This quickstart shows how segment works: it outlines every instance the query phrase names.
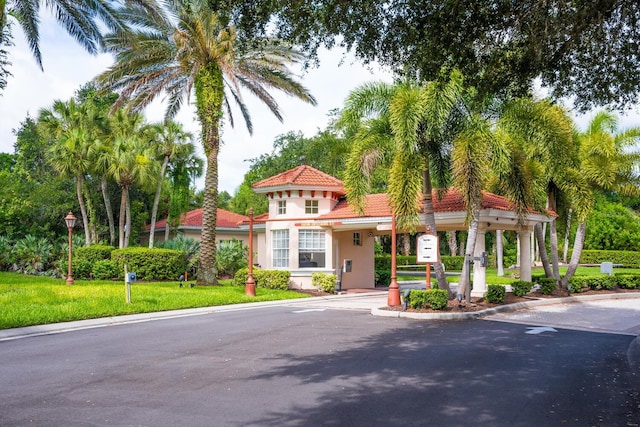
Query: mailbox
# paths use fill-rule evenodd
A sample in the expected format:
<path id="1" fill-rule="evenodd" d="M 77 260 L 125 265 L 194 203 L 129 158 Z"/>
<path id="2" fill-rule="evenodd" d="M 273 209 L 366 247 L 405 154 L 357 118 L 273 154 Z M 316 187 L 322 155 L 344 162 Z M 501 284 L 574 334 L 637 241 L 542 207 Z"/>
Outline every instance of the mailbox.
<path id="1" fill-rule="evenodd" d="M 488 257 L 488 253 L 483 251 L 480 257 L 480 266 L 483 267 L 487 267 L 489 263 Z"/>
<path id="2" fill-rule="evenodd" d="M 130 272 L 128 273 L 127 274 L 127 281 L 128 283 L 132 283 L 136 282 L 137 278 L 137 276 L 135 272 Z"/>
<path id="3" fill-rule="evenodd" d="M 352 260 L 350 259 L 344 259 L 343 264 L 343 272 L 351 272 L 352 270 Z"/>

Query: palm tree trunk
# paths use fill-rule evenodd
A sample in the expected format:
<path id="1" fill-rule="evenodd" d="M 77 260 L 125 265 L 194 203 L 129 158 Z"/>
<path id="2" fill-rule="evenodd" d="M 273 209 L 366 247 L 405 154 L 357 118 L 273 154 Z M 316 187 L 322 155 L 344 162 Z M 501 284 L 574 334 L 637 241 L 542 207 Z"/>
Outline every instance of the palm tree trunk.
<path id="1" fill-rule="evenodd" d="M 423 196 L 423 208 L 425 219 L 425 224 L 426 230 L 437 235 L 437 230 L 435 221 L 435 217 L 431 182 L 430 177 L 430 172 L 428 166 L 425 169 L 423 180 L 423 187 L 424 191 Z M 437 280 L 439 289 L 446 290 L 449 295 L 452 295 L 449 285 L 447 281 L 444 269 L 441 263 L 434 263 L 434 270 Z"/>
<path id="2" fill-rule="evenodd" d="M 546 277 L 554 277 L 549 262 L 548 256 L 544 242 L 544 232 L 543 228 L 540 223 L 536 223 L 534 227 L 535 236 L 538 244 L 540 257 L 545 273 Z M 557 277 L 556 280 L 560 280 Z"/>
<path id="3" fill-rule="evenodd" d="M 456 256 L 458 251 L 458 247 L 457 242 L 456 233 L 455 229 L 447 232 L 448 239 L 448 243 L 450 251 L 451 256 Z"/>
<path id="4" fill-rule="evenodd" d="M 569 280 L 576 272 L 584 242 L 586 230 L 586 222 L 584 221 L 579 224 L 575 237 L 573 250 L 570 262 L 566 273 L 560 282 L 561 289 L 568 289 L 568 284 Z"/>
<path id="5" fill-rule="evenodd" d="M 126 249 L 129 245 L 130 236 L 131 232 L 131 211 L 129 195 L 129 190 L 127 186 L 126 196 L 125 217 L 125 231 L 124 246 Z"/>
<path id="6" fill-rule="evenodd" d="M 571 224 L 572 209 L 570 208 L 568 212 L 567 219 L 566 229 L 565 234 L 563 250 L 563 263 L 566 264 L 567 262 L 568 253 L 569 239 L 570 234 Z"/>
<path id="7" fill-rule="evenodd" d="M 108 192 L 108 183 L 106 177 L 102 177 L 101 182 L 101 188 L 106 211 L 108 220 L 110 237 L 110 244 L 112 247 L 115 243 L 115 226 L 113 212 Z"/>
<path id="8" fill-rule="evenodd" d="M 551 264 L 553 271 L 553 276 L 556 280 L 560 279 L 559 267 L 558 246 L 557 230 L 556 223 L 556 219 L 552 218 L 549 229 L 550 231 L 550 242 L 551 260 Z"/>
<path id="9" fill-rule="evenodd" d="M 122 187 L 121 201 L 120 205 L 119 220 L 119 228 L 118 232 L 119 236 L 119 247 L 120 249 L 124 248 L 124 240 L 125 242 L 124 233 L 125 226 L 126 206 L 126 201 L 127 197 L 126 192 L 127 191 L 125 187 Z"/>
<path id="10" fill-rule="evenodd" d="M 471 285 L 469 281 L 470 277 L 470 271 L 474 256 L 479 224 L 478 220 L 480 207 L 479 205 L 475 205 L 471 213 L 471 222 L 469 227 L 466 245 L 466 253 L 460 280 L 458 284 L 457 294 L 464 296 L 465 299 L 469 304 L 471 301 L 470 297 L 471 293 Z"/>
<path id="11" fill-rule="evenodd" d="M 82 193 L 83 187 L 84 179 L 82 175 L 78 175 L 76 178 L 77 183 L 76 188 L 77 196 L 81 213 L 83 224 L 84 231 L 85 235 L 85 246 L 90 246 L 91 241 L 90 236 L 89 222 L 86 207 L 84 202 L 84 198 Z"/>
<path id="12" fill-rule="evenodd" d="M 223 108 L 224 83 L 221 70 L 214 63 L 200 69 L 195 80 L 195 89 L 198 117 L 202 127 L 202 137 L 207 163 L 206 167 L 203 209 L 203 220 L 199 261 L 197 280 L 199 284 L 210 285 L 217 285 L 216 252 L 216 233 L 217 211 L 218 181 L 218 158 L 220 143 L 219 131 Z"/>
<path id="13" fill-rule="evenodd" d="M 154 244 L 155 231 L 155 227 L 162 186 L 162 183 L 164 176 L 169 160 L 169 156 L 164 156 L 164 160 L 161 169 L 160 173 L 152 210 L 151 221 L 151 225 L 149 237 L 149 248 L 153 248 Z"/>

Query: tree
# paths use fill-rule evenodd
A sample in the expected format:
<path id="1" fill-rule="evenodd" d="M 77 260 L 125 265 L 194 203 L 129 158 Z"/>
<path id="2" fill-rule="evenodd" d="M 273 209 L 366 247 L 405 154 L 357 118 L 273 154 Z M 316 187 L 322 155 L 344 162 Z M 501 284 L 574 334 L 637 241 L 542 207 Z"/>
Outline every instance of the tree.
<path id="1" fill-rule="evenodd" d="M 299 52 L 272 39 L 261 39 L 258 49 L 241 45 L 234 28 L 221 21 L 205 0 L 176 0 L 167 2 L 167 13 L 148 14 L 146 10 L 134 6 L 123 11 L 136 25 L 132 35 L 111 34 L 106 37 L 106 49 L 116 55 L 115 64 L 98 79 L 107 90 L 120 90 L 119 106 L 128 101 L 136 108 L 143 108 L 164 91 L 169 95 L 165 118 L 170 119 L 176 114 L 185 99 L 194 91 L 196 100 L 196 113 L 202 128 L 201 132 L 207 166 L 205 178 L 202 237 L 198 283 L 216 284 L 216 224 L 218 181 L 218 155 L 220 147 L 220 127 L 224 112 L 229 123 L 234 124 L 229 101 L 236 101 L 251 133 L 253 127 L 239 88 L 243 87 L 263 102 L 278 119 L 282 120 L 277 102 L 269 93 L 268 89 L 277 89 L 311 104 L 317 103 L 304 87 L 295 80 L 287 65 L 298 63 L 304 58 Z"/>
<path id="2" fill-rule="evenodd" d="M 462 90 L 462 77 L 457 73 L 453 73 L 445 83 L 429 82 L 421 85 L 411 82 L 405 82 L 392 85 L 381 83 L 365 84 L 350 93 L 343 112 L 343 122 L 361 127 L 355 138 L 353 151 L 348 160 L 345 175 L 345 185 L 348 199 L 359 212 L 363 210 L 365 197 L 369 188 L 369 180 L 376 167 L 385 156 L 385 148 L 391 150 L 391 166 L 388 187 L 389 200 L 394 215 L 398 217 L 399 229 L 411 229 L 417 225 L 419 206 L 421 200 L 427 231 L 437 233 L 432 195 L 432 178 L 438 187 L 447 187 L 449 167 L 449 156 L 455 119 L 455 112 Z M 436 263 L 434 267 L 439 288 L 449 290 L 442 266 Z M 363 118 L 371 117 L 362 127 Z"/>
<path id="3" fill-rule="evenodd" d="M 597 105 L 616 104 L 627 107 L 637 101 L 640 88 L 640 59 L 637 54 L 640 47 L 640 3 L 626 0 L 549 0 L 492 1 L 462 0 L 445 2 L 438 0 L 397 1 L 381 0 L 319 0 L 312 2 L 292 2 L 288 0 L 211 0 L 211 7 L 226 14 L 234 25 L 254 36 L 273 32 L 284 39 L 303 46 L 311 52 L 316 52 L 319 46 L 333 47 L 338 41 L 366 62 L 374 61 L 425 80 L 437 78 L 442 67 L 461 70 L 468 83 L 484 95 L 502 95 L 523 96 L 529 93 L 534 79 L 539 77 L 555 97 L 574 96 L 576 104 L 585 109 Z"/>
<path id="4" fill-rule="evenodd" d="M 129 191 L 135 184 L 142 185 L 149 185 L 157 176 L 153 161 L 155 157 L 151 145 L 145 137 L 144 123 L 142 115 L 138 113 L 133 113 L 125 109 L 120 109 L 113 115 L 112 127 L 115 137 L 113 143 L 113 156 L 108 172 L 122 189 L 119 218 L 119 248 L 128 247 L 129 239 L 131 232 L 131 211 L 129 195 Z"/>
<path id="5" fill-rule="evenodd" d="M 162 158 L 162 163 L 159 174 L 153 205 L 150 223 L 149 248 L 153 248 L 154 243 L 155 227 L 162 186 L 167 168 L 171 159 L 180 151 L 193 152 L 193 146 L 187 147 L 188 141 L 193 138 L 192 134 L 183 130 L 182 124 L 172 121 L 161 124 L 157 124 L 152 127 L 153 136 L 153 141 L 156 145 L 156 147 Z"/>

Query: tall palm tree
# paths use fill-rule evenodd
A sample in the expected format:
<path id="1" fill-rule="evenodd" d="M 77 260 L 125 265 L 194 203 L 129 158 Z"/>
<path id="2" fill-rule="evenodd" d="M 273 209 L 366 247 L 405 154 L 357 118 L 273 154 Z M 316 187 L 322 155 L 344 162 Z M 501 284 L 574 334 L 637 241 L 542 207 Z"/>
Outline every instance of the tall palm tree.
<path id="1" fill-rule="evenodd" d="M 149 185 L 157 175 L 155 169 L 154 154 L 148 140 L 144 137 L 148 135 L 145 129 L 142 115 L 138 113 L 132 113 L 125 109 L 120 109 L 114 114 L 112 127 L 115 137 L 113 141 L 113 153 L 112 162 L 109 167 L 108 172 L 122 189 L 119 219 L 119 248 L 128 247 L 131 225 L 131 214 L 129 192 L 134 185 Z"/>
<path id="2" fill-rule="evenodd" d="M 166 0 L 162 14 L 150 14 L 141 8 L 134 7 L 124 11 L 136 25 L 132 35 L 111 34 L 106 37 L 106 50 L 116 55 L 115 64 L 98 78 L 100 82 L 107 89 L 119 90 L 121 95 L 116 106 L 128 101 L 136 108 L 143 108 L 164 91 L 169 95 L 165 118 L 172 119 L 193 90 L 195 94 L 196 113 L 201 126 L 201 134 L 207 165 L 204 196 L 202 238 L 198 282 L 205 284 L 216 284 L 216 222 L 218 183 L 218 157 L 220 146 L 220 129 L 223 116 L 233 125 L 230 101 L 236 101 L 251 133 L 253 126 L 240 92 L 241 86 L 260 99 L 278 119 L 282 120 L 278 104 L 267 90 L 276 89 L 315 105 L 316 101 L 302 85 L 297 82 L 287 65 L 301 62 L 304 58 L 299 52 L 274 40 L 261 40 L 257 49 L 254 44 L 241 46 L 234 27 L 225 26 L 205 0 Z"/>
<path id="3" fill-rule="evenodd" d="M 574 241 L 573 252 L 565 275 L 560 282 L 561 287 L 566 289 L 570 279 L 576 271 L 583 245 L 586 231 L 586 216 L 593 205 L 593 191 L 612 191 L 624 195 L 640 195 L 640 152 L 636 146 L 640 139 L 640 127 L 635 127 L 618 132 L 618 117 L 610 111 L 601 111 L 595 115 L 589 124 L 586 131 L 578 135 L 580 162 L 580 174 L 587 182 L 589 190 L 587 195 L 583 195 L 579 203 L 573 203 L 572 207 L 578 218 L 579 223 Z"/>
<path id="4" fill-rule="evenodd" d="M 73 99 L 67 102 L 56 100 L 51 109 L 42 109 L 39 114 L 39 122 L 46 130 L 52 139 L 52 144 L 47 153 L 48 160 L 56 170 L 64 176 L 73 177 L 76 181 L 76 192 L 80 209 L 85 235 L 85 245 L 88 246 L 92 243 L 89 225 L 89 219 L 83 194 L 85 178 L 91 167 L 92 161 L 92 147 L 96 137 L 96 122 L 97 118 L 94 110 L 85 105 L 79 104 Z"/>
<path id="5" fill-rule="evenodd" d="M 455 133 L 456 111 L 462 91 L 462 77 L 455 71 L 446 82 L 429 82 L 421 85 L 410 82 L 399 83 L 392 85 L 381 83 L 366 84 L 356 89 L 349 95 L 341 120 L 346 123 L 357 123 L 366 118 L 373 117 L 376 121 L 365 121 L 365 127 L 356 136 L 353 149 L 347 164 L 345 179 L 347 197 L 357 210 L 362 210 L 372 172 L 384 156 L 384 149 L 391 149 L 391 167 L 388 187 L 389 199 L 393 212 L 398 218 L 399 228 L 412 228 L 417 224 L 419 207 L 422 201 L 426 230 L 437 233 L 432 195 L 432 180 L 440 187 L 446 187 L 450 165 L 449 158 L 452 137 Z M 439 288 L 450 290 L 441 264 L 434 265 Z M 379 130 L 386 127 L 390 130 L 390 138 L 381 139 Z"/>
<path id="6" fill-rule="evenodd" d="M 152 209 L 151 220 L 151 225 L 149 239 L 149 248 L 153 248 L 154 244 L 155 226 L 162 187 L 166 171 L 170 161 L 173 157 L 180 154 L 180 152 L 193 152 L 193 147 L 188 141 L 192 140 L 193 136 L 191 133 L 184 131 L 182 125 L 173 121 L 156 124 L 152 126 L 154 136 L 153 142 L 162 158 L 162 165 L 159 173 L 157 186 Z"/>

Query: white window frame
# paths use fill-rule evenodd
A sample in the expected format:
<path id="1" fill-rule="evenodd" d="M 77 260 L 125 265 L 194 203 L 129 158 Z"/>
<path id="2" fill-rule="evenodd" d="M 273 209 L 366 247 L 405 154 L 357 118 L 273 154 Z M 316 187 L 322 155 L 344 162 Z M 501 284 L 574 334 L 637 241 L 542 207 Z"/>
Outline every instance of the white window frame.
<path id="1" fill-rule="evenodd" d="M 319 210 L 319 205 L 318 200 L 305 200 L 305 213 L 308 214 L 318 214 Z"/>
<path id="2" fill-rule="evenodd" d="M 309 229 L 301 229 L 298 233 L 298 242 L 299 268 L 324 268 L 326 265 L 326 234 L 325 230 Z M 307 265 L 314 263 L 316 265 Z"/>
<path id="3" fill-rule="evenodd" d="M 285 215 L 286 213 L 286 209 L 287 205 L 286 200 L 278 200 L 277 203 L 277 215 Z"/>
<path id="4" fill-rule="evenodd" d="M 289 268 L 289 230 L 287 229 L 271 230 L 272 248 L 272 268 Z"/>
<path id="5" fill-rule="evenodd" d="M 362 246 L 362 236 L 360 232 L 354 232 L 353 235 L 353 245 L 356 246 Z"/>

